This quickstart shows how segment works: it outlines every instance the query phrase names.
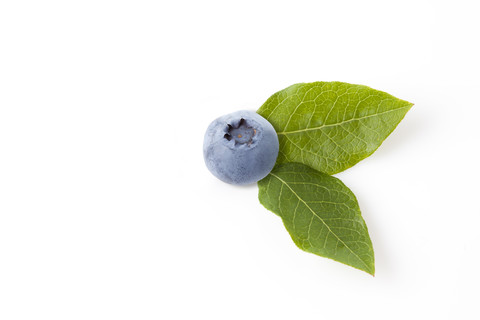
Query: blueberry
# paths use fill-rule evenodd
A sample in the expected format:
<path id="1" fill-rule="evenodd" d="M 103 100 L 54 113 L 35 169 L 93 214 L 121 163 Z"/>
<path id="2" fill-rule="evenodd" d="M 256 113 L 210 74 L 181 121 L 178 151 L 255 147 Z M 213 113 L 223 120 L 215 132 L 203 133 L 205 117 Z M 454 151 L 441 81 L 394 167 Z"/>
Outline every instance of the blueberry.
<path id="1" fill-rule="evenodd" d="M 246 110 L 242 110 L 218 118 L 210 124 L 205 134 L 203 150 L 205 162 L 208 168 L 216 177 L 225 182 L 239 185 L 253 183 L 267 176 L 274 166 L 276 161 L 279 149 L 279 144 L 277 135 L 272 125 L 264 118 L 255 112 Z"/>

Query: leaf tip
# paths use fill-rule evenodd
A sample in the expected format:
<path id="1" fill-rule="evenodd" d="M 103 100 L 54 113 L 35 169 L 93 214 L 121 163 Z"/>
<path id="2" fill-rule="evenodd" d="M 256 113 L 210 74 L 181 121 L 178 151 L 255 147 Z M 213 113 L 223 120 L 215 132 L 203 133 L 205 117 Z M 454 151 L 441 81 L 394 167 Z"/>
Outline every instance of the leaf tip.
<path id="1" fill-rule="evenodd" d="M 375 269 L 373 266 L 373 269 L 369 272 L 368 273 L 373 277 L 375 277 Z"/>

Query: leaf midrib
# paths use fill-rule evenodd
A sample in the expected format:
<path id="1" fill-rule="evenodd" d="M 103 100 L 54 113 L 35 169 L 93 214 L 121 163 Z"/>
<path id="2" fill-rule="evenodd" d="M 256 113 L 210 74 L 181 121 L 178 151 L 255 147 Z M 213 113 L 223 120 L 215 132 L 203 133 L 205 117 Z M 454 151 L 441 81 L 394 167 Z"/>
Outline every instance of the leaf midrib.
<path id="1" fill-rule="evenodd" d="M 289 184 L 278 176 L 272 173 L 269 174 L 273 176 L 276 178 L 282 183 L 287 186 L 294 195 L 310 210 L 312 214 L 316 217 L 323 223 L 330 233 L 334 235 L 337 240 L 341 242 L 356 258 L 364 264 L 368 271 L 372 269 L 353 251 L 342 239 L 340 239 L 336 233 L 332 231 L 328 224 L 318 215 L 315 212 L 294 190 L 289 186 Z"/>
<path id="2" fill-rule="evenodd" d="M 298 133 L 312 131 L 318 130 L 329 127 L 333 127 L 343 125 L 343 124 L 355 121 L 363 120 L 364 119 L 378 116 L 392 112 L 407 108 L 411 108 L 411 104 L 406 106 L 402 107 L 375 114 L 362 117 L 358 118 L 354 118 L 336 123 L 323 125 L 316 127 L 308 128 L 299 130 L 287 131 L 277 132 L 278 135 L 284 135 Z"/>

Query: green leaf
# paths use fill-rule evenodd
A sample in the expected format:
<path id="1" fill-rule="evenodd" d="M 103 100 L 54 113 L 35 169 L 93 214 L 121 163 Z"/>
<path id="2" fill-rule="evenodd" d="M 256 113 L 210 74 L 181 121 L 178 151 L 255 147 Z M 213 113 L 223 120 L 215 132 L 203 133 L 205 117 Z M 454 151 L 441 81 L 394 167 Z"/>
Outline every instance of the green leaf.
<path id="1" fill-rule="evenodd" d="M 302 250 L 335 260 L 367 272 L 374 275 L 374 256 L 372 244 L 368 234 L 367 227 L 363 219 L 355 196 L 339 179 L 320 172 L 300 163 L 287 163 L 276 166 L 267 177 L 258 182 L 260 203 L 268 209 L 281 217 L 286 228 L 297 246 Z"/>
<path id="2" fill-rule="evenodd" d="M 351 167 L 374 152 L 395 128 L 413 104 L 394 97 L 384 92 L 378 91 L 363 85 L 355 85 L 339 82 L 316 82 L 296 84 L 274 94 L 261 106 L 257 112 L 264 117 L 273 125 L 277 132 L 280 144 L 280 150 L 277 163 L 300 162 L 325 173 L 334 174 Z"/>

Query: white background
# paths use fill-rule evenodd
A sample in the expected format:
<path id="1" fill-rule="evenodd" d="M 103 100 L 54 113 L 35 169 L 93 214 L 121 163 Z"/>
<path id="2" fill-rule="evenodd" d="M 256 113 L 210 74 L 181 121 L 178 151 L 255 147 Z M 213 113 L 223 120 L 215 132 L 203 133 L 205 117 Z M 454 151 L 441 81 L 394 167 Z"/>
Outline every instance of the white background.
<path id="1" fill-rule="evenodd" d="M 479 171 L 480 63 L 478 1 L 81 1 L 0 1 L 0 319 L 448 319 L 479 319 L 479 254 L 480 238 Z M 241 109 L 255 110 L 273 93 L 295 83 L 334 80 L 364 84 L 416 103 L 404 120 L 373 156 L 337 176 L 356 193 L 374 245 L 376 260 L 376 277 L 333 261 L 302 252 L 295 247 L 279 218 L 258 204 L 256 186 L 236 187 L 222 183 L 207 172 L 202 155 L 203 131 L 215 117 Z"/>

